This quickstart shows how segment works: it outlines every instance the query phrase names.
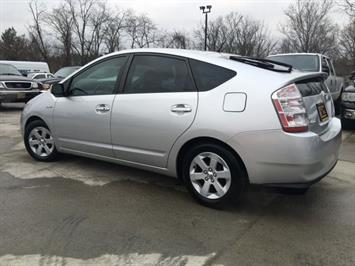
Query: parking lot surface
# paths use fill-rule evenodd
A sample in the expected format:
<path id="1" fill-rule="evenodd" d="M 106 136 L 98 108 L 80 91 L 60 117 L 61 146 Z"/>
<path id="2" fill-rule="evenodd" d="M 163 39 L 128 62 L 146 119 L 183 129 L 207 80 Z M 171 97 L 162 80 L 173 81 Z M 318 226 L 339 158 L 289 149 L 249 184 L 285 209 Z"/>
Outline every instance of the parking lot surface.
<path id="1" fill-rule="evenodd" d="M 260 187 L 251 187 L 241 202 L 223 210 L 215 210 L 198 205 L 175 179 L 126 167 L 79 157 L 65 156 L 55 163 L 40 163 L 31 159 L 24 148 L 19 129 L 19 122 L 22 105 L 4 104 L 0 109 L 0 265 L 355 265 L 355 130 L 344 131 L 340 160 L 334 170 L 319 183 L 314 185 L 305 195 L 285 195 L 274 190 Z"/>

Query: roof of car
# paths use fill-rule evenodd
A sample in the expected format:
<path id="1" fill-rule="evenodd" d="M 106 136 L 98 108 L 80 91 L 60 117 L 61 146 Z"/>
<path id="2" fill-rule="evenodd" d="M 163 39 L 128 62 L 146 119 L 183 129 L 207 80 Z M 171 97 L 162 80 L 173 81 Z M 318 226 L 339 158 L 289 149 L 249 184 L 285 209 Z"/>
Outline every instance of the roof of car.
<path id="1" fill-rule="evenodd" d="M 137 49 L 131 49 L 123 50 L 115 52 L 105 55 L 106 56 L 111 56 L 115 54 L 136 53 L 156 53 L 167 54 L 185 57 L 195 58 L 199 58 L 214 57 L 212 58 L 221 57 L 226 57 L 227 54 L 217 52 L 207 51 L 191 50 L 183 49 L 161 48 L 141 48 Z"/>
<path id="2" fill-rule="evenodd" d="M 296 80 L 298 78 L 305 76 L 319 75 L 319 72 L 305 74 L 305 73 L 297 71 L 287 72 L 287 75 L 281 76 L 286 73 L 275 72 L 266 70 L 265 68 L 255 67 L 255 65 L 248 64 L 243 62 L 239 62 L 235 60 L 231 60 L 231 55 L 236 56 L 235 54 L 231 54 L 207 51 L 189 50 L 182 49 L 160 48 L 141 48 L 139 49 L 131 49 L 123 50 L 107 54 L 96 59 L 90 62 L 72 73 L 61 81 L 59 82 L 62 83 L 69 79 L 83 69 L 88 67 L 93 64 L 105 58 L 109 58 L 116 55 L 120 55 L 134 53 L 154 53 L 168 55 L 179 56 L 193 59 L 232 69 L 239 72 L 238 73 L 239 76 L 243 74 L 245 79 L 251 79 L 255 78 L 255 75 L 265 76 L 272 80 L 272 76 L 277 76 L 280 78 L 275 80 L 275 82 L 280 82 L 281 79 L 288 82 L 292 79 Z"/>

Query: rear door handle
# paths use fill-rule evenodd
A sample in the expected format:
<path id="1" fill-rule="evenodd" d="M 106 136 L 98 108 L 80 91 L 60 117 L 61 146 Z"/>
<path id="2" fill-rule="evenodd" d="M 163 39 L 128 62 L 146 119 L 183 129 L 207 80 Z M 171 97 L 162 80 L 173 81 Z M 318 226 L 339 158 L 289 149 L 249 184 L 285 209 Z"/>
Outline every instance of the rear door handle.
<path id="1" fill-rule="evenodd" d="M 171 112 L 178 113 L 187 113 L 192 111 L 192 107 L 190 105 L 184 104 L 176 104 L 171 107 Z"/>
<path id="2" fill-rule="evenodd" d="M 110 111 L 110 107 L 106 104 L 98 104 L 95 109 L 97 113 L 106 113 Z"/>

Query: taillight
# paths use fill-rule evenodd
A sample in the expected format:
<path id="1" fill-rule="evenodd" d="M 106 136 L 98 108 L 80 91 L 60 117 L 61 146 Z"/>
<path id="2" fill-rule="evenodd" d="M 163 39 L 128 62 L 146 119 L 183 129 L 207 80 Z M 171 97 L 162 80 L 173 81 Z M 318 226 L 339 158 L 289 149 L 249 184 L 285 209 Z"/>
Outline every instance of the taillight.
<path id="1" fill-rule="evenodd" d="M 298 132 L 304 132 L 308 131 L 308 125 L 309 123 L 305 107 L 302 96 L 295 84 L 292 84 L 278 90 L 272 94 L 272 99 L 276 109 L 282 126 L 284 131 L 293 133 Z"/>

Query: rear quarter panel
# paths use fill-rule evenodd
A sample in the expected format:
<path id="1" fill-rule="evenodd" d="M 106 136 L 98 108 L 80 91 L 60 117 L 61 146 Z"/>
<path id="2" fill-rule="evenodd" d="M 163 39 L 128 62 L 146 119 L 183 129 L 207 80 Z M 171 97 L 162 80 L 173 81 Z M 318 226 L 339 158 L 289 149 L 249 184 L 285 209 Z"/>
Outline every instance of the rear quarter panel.
<path id="1" fill-rule="evenodd" d="M 242 145 L 231 138 L 238 133 L 252 131 L 282 129 L 271 99 L 271 94 L 285 83 L 284 78 L 274 78 L 281 77 L 279 73 L 264 70 L 253 67 L 247 66 L 238 71 L 235 77 L 212 90 L 198 93 L 199 101 L 198 108 L 195 119 L 192 125 L 175 143 L 170 153 L 168 163 L 168 170 L 175 172 L 177 155 L 182 146 L 190 140 L 200 137 L 208 137 L 217 139 L 233 147 L 243 160 L 244 153 Z M 225 94 L 234 92 L 245 93 L 247 96 L 245 110 L 237 112 L 223 111 L 223 105 Z"/>

